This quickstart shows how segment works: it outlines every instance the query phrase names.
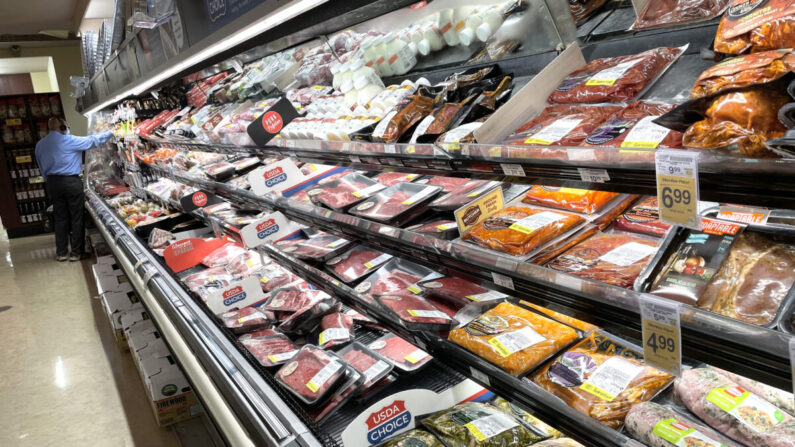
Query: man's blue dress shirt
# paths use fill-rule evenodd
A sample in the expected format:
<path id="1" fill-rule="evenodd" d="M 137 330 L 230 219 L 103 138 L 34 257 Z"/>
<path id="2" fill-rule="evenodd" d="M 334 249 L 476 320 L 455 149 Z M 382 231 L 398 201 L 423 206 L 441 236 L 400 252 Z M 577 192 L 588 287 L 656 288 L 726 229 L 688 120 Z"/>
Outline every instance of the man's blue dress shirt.
<path id="1" fill-rule="evenodd" d="M 107 142 L 113 134 L 109 131 L 96 135 L 85 137 L 75 136 L 54 131 L 50 131 L 48 135 L 43 138 L 36 144 L 35 153 L 42 176 L 46 178 L 51 175 L 58 175 L 67 176 L 80 174 L 82 161 L 81 152 L 94 148 Z"/>

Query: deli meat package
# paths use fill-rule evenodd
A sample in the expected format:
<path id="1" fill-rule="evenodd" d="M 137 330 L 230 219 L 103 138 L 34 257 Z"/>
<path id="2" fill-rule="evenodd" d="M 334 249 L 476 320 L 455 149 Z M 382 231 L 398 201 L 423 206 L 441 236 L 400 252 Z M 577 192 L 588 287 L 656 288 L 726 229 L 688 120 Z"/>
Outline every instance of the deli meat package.
<path id="1" fill-rule="evenodd" d="M 221 314 L 220 317 L 225 327 L 231 329 L 233 333 L 238 334 L 260 330 L 270 327 L 274 318 L 272 314 L 270 317 L 264 312 L 259 309 L 251 307 L 249 307 Z"/>
<path id="2" fill-rule="evenodd" d="M 441 191 L 441 187 L 416 184 L 403 182 L 394 185 L 378 193 L 367 200 L 352 208 L 352 214 L 379 222 L 400 225 L 421 213 L 426 209 L 426 204 L 430 201 Z"/>
<path id="3" fill-rule="evenodd" d="M 245 249 L 233 243 L 228 243 L 213 251 L 208 255 L 202 259 L 201 263 L 208 267 L 224 266 L 230 263 L 236 257 L 245 253 Z"/>
<path id="4" fill-rule="evenodd" d="M 690 411 L 712 427 L 732 439 L 747 446 L 795 446 L 795 421 L 792 416 L 764 399 L 742 388 L 728 378 L 708 368 L 696 368 L 682 371 L 682 375 L 675 383 L 675 395 Z"/>
<path id="5" fill-rule="evenodd" d="M 323 402 L 330 391 L 342 382 L 346 374 L 346 367 L 343 361 L 333 354 L 312 345 L 305 345 L 291 361 L 283 366 L 275 375 L 277 381 L 289 390 L 303 402 L 309 405 L 315 405 Z"/>
<path id="6" fill-rule="evenodd" d="M 396 172 L 382 172 L 374 177 L 374 180 L 383 185 L 388 187 L 403 182 L 411 182 L 419 177 L 419 175 L 415 174 Z"/>
<path id="7" fill-rule="evenodd" d="M 690 98 L 699 98 L 731 89 L 742 88 L 774 81 L 795 70 L 795 52 L 789 48 L 741 56 L 725 60 L 705 70 L 696 81 L 690 93 Z"/>
<path id="8" fill-rule="evenodd" d="M 314 203 L 320 204 L 337 211 L 341 211 L 368 198 L 377 192 L 385 188 L 383 184 L 357 173 L 351 173 L 340 179 L 323 183 L 309 190 L 307 194 Z"/>
<path id="9" fill-rule="evenodd" d="M 320 326 L 320 332 L 318 336 L 318 344 L 321 348 L 325 349 L 349 343 L 354 339 L 353 318 L 345 313 L 339 312 L 335 312 L 326 315 L 321 319 Z"/>
<path id="10" fill-rule="evenodd" d="M 275 334 L 270 336 L 254 337 L 241 340 L 241 342 L 246 348 L 263 366 L 268 367 L 282 365 L 290 360 L 298 354 L 298 347 L 287 337 L 281 334 Z"/>
<path id="11" fill-rule="evenodd" d="M 633 55 L 597 59 L 588 63 L 583 67 L 571 73 L 567 77 L 548 98 L 549 104 L 584 104 L 630 102 L 635 100 L 662 75 L 667 68 L 684 52 L 685 47 L 661 47 Z"/>
<path id="12" fill-rule="evenodd" d="M 423 280 L 428 280 L 442 276 L 423 266 L 399 258 L 392 259 L 363 281 L 356 286 L 355 291 L 370 298 L 374 298 L 381 295 L 411 295 L 422 292 L 417 283 Z"/>
<path id="13" fill-rule="evenodd" d="M 660 221 L 658 199 L 656 196 L 647 196 L 639 201 L 623 214 L 614 221 L 613 228 L 620 230 L 660 237 L 664 236 L 670 229 L 671 225 Z"/>
<path id="14" fill-rule="evenodd" d="M 668 407 L 652 402 L 644 402 L 633 405 L 625 419 L 625 428 L 632 437 L 650 447 L 669 447 L 673 445 L 700 446 L 706 447 L 713 446 L 737 446 L 707 426 L 693 420 Z"/>
<path id="15" fill-rule="evenodd" d="M 349 240 L 328 234 L 324 233 L 318 233 L 318 234 L 306 240 L 299 244 L 289 246 L 281 249 L 283 252 L 288 253 L 299 259 L 308 260 L 324 261 L 333 257 L 347 249 L 351 243 Z"/>
<path id="16" fill-rule="evenodd" d="M 714 50 L 718 52 L 733 54 L 753 53 L 783 48 L 791 48 L 795 39 L 795 4 L 790 0 L 774 0 L 764 1 L 732 0 L 729 8 L 722 18 L 715 37 Z"/>
<path id="17" fill-rule="evenodd" d="M 573 275 L 625 288 L 632 288 L 637 278 L 649 263 L 658 249 L 658 244 L 656 240 L 651 240 L 629 234 L 611 233 L 599 233 L 587 239 L 550 262 L 547 266 L 553 269 L 563 271 Z"/>
<path id="18" fill-rule="evenodd" d="M 529 254 L 536 249 L 586 222 L 583 217 L 571 213 L 560 211 L 555 211 L 523 205 L 509 206 L 491 216 L 475 226 L 462 236 L 462 240 L 472 242 L 483 247 L 492 249 L 513 255 L 521 256 Z"/>
<path id="19" fill-rule="evenodd" d="M 470 180 L 469 182 L 440 197 L 429 204 L 430 208 L 437 211 L 453 211 L 469 203 L 490 191 L 501 186 L 501 182 L 496 181 L 478 180 Z"/>
<path id="20" fill-rule="evenodd" d="M 583 145 L 601 147 L 650 149 L 681 148 L 683 133 L 666 128 L 652 122 L 657 118 L 672 110 L 676 104 L 645 101 L 637 101 L 626 106 L 597 128 L 585 138 Z M 620 155 L 623 160 L 628 159 L 624 155 L 628 154 L 638 158 L 650 153 L 626 151 L 620 151 Z M 653 161 L 653 156 L 649 157 L 646 158 Z"/>
<path id="21" fill-rule="evenodd" d="M 360 373 L 364 376 L 365 380 L 362 386 L 364 391 L 374 385 L 389 374 L 393 370 L 393 365 L 371 350 L 364 345 L 358 342 L 357 341 L 339 351 L 338 355 Z"/>
<path id="22" fill-rule="evenodd" d="M 632 405 L 649 400 L 673 381 L 674 377 L 642 363 L 643 353 L 642 349 L 600 332 L 596 331 L 533 374 L 532 381 L 559 398 L 576 410 L 611 428 L 618 429 L 623 425 L 625 417 Z"/>
<path id="23" fill-rule="evenodd" d="M 529 190 L 522 200 L 522 202 L 534 205 L 543 206 L 589 214 L 593 214 L 600 211 L 620 194 L 618 193 L 562 187 L 542 186 L 536 185 Z"/>
<path id="24" fill-rule="evenodd" d="M 392 363 L 397 371 L 403 373 L 410 373 L 417 370 L 432 360 L 432 357 L 426 352 L 420 349 L 394 334 L 388 333 L 377 340 L 369 344 L 368 347 L 375 352 Z"/>
<path id="25" fill-rule="evenodd" d="M 499 407 L 479 402 L 466 402 L 436 413 L 422 420 L 423 425 L 429 429 L 448 446 L 453 447 L 485 446 L 524 447 L 546 438 L 547 437 L 516 419 L 512 414 Z"/>
<path id="26" fill-rule="evenodd" d="M 532 311 L 524 309 L 504 301 L 485 313 L 462 328 L 451 330 L 449 336 L 450 340 L 498 366 L 514 376 L 522 376 L 579 338 L 576 330 Z"/>
<path id="27" fill-rule="evenodd" d="M 347 283 L 355 282 L 364 276 L 372 272 L 394 257 L 388 254 L 382 253 L 364 246 L 359 245 L 352 248 L 345 253 L 326 262 L 326 268 L 332 271 L 338 278 Z"/>
<path id="28" fill-rule="evenodd" d="M 445 277 L 422 282 L 418 285 L 426 292 L 426 296 L 439 299 L 450 302 L 458 306 L 462 307 L 475 302 L 489 301 L 506 298 L 508 296 L 500 292 L 490 290 L 474 283 L 458 277 Z"/>
<path id="29" fill-rule="evenodd" d="M 698 22 L 714 18 L 720 15 L 728 6 L 731 0 L 657 0 L 653 2 L 648 2 L 639 14 L 631 29 L 635 30 L 646 29 Z"/>
<path id="30" fill-rule="evenodd" d="M 384 308 L 390 311 L 393 316 L 404 326 L 410 330 L 430 330 L 434 331 L 445 330 L 458 323 L 446 313 L 441 311 L 426 300 L 419 296 L 411 294 L 403 294 L 401 295 L 377 295 L 377 302 Z"/>

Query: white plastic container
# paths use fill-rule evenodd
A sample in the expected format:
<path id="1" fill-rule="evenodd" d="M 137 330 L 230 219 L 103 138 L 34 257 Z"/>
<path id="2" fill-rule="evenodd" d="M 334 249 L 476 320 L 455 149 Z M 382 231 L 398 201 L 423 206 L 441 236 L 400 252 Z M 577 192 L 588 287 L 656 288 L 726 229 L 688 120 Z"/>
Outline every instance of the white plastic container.
<path id="1" fill-rule="evenodd" d="M 373 67 L 375 62 L 374 59 L 374 54 L 373 43 L 376 38 L 368 38 L 361 44 L 360 49 L 366 66 Z"/>
<path id="2" fill-rule="evenodd" d="M 476 36 L 480 41 L 485 42 L 493 35 L 502 24 L 505 19 L 506 11 L 511 7 L 511 2 L 506 2 L 500 5 L 493 6 L 487 10 L 483 16 L 482 23 L 476 28 Z"/>
<path id="3" fill-rule="evenodd" d="M 389 65 L 387 61 L 390 56 L 388 49 L 389 44 L 392 40 L 396 40 L 394 34 L 391 33 L 384 36 L 382 36 L 378 42 L 376 50 L 377 57 L 376 62 L 376 70 L 381 77 L 392 76 Z"/>
<path id="4" fill-rule="evenodd" d="M 361 75 L 354 78 L 354 88 L 357 92 L 357 99 L 356 104 L 359 105 L 366 104 L 384 90 L 383 85 L 380 85 L 370 82 L 366 75 Z"/>
<path id="5" fill-rule="evenodd" d="M 406 42 L 400 39 L 390 39 L 387 44 L 387 46 L 389 57 L 387 62 L 393 75 L 402 75 L 406 73 L 417 63 L 416 58 Z"/>
<path id="6" fill-rule="evenodd" d="M 381 79 L 372 67 L 366 66 L 363 60 L 358 60 L 353 62 L 350 67 L 352 72 L 352 79 L 356 85 L 356 79 L 363 78 L 363 85 L 369 84 L 373 84 L 383 89 L 383 83 Z M 354 88 L 359 89 L 359 87 L 354 86 Z"/>
<path id="7" fill-rule="evenodd" d="M 458 30 L 455 29 L 457 25 L 455 18 L 455 10 L 449 7 L 448 9 L 441 11 L 439 15 L 439 30 L 448 46 L 457 46 L 460 42 L 458 35 Z"/>
<path id="8" fill-rule="evenodd" d="M 465 22 L 465 26 L 458 34 L 462 44 L 468 46 L 474 41 L 476 34 L 475 35 L 477 29 L 483 22 L 483 18 L 485 14 L 485 10 L 477 10 L 468 16 Z"/>
<path id="9" fill-rule="evenodd" d="M 342 84 L 341 88 L 341 92 L 344 93 L 344 103 L 346 107 L 351 108 L 355 106 L 357 102 L 358 98 L 358 93 L 354 87 L 354 83 L 353 80 L 348 80 Z"/>
<path id="10" fill-rule="evenodd" d="M 430 25 L 423 31 L 423 38 L 417 46 L 418 51 L 421 55 L 426 56 L 432 52 L 439 51 L 443 49 L 445 45 L 445 42 L 439 28 L 435 25 Z"/>

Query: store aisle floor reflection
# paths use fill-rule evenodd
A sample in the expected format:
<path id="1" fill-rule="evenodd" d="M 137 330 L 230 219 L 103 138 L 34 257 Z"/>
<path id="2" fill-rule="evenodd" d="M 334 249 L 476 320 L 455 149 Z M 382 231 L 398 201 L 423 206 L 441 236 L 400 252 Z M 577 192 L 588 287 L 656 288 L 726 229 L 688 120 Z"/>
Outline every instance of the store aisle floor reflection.
<path id="1" fill-rule="evenodd" d="M 58 263 L 54 260 L 55 252 L 52 234 L 20 239 L 0 240 L 0 351 L 2 357 L 0 367 L 0 446 L 178 446 L 176 439 L 169 430 L 158 427 L 151 412 L 145 392 L 129 353 L 122 353 L 116 345 L 99 301 L 92 298 L 96 293 L 90 268 L 91 261 Z"/>

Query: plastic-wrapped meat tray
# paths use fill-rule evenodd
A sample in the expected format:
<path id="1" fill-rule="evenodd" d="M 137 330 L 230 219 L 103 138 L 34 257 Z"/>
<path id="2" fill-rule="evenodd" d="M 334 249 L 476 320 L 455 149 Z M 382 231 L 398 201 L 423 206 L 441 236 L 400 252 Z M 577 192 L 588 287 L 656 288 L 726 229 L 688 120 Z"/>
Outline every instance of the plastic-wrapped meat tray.
<path id="1" fill-rule="evenodd" d="M 619 196 L 618 193 L 604 191 L 590 190 L 563 187 L 543 186 L 538 185 L 532 187 L 527 194 L 523 197 L 522 201 L 529 204 L 589 214 L 597 213 Z"/>
<path id="2" fill-rule="evenodd" d="M 326 268 L 343 281 L 347 283 L 351 283 L 356 281 L 378 268 L 392 258 L 392 255 L 387 254 L 359 245 L 351 249 L 347 252 L 326 262 Z"/>
<path id="3" fill-rule="evenodd" d="M 374 177 L 376 181 L 386 186 L 392 186 L 398 183 L 405 182 L 411 182 L 419 177 L 419 175 L 415 174 L 395 172 L 383 172 Z"/>
<path id="4" fill-rule="evenodd" d="M 341 310 L 341 305 L 334 297 L 326 296 L 315 302 L 302 308 L 283 319 L 277 329 L 286 334 L 296 336 L 301 336 L 311 333 L 324 316 Z"/>
<path id="5" fill-rule="evenodd" d="M 236 161 L 231 164 L 234 166 L 236 172 L 240 173 L 245 171 L 259 164 L 260 162 L 259 158 L 255 157 L 248 157 Z"/>
<path id="6" fill-rule="evenodd" d="M 354 335 L 353 318 L 342 312 L 336 312 L 325 315 L 321 320 L 319 328 L 318 341 L 318 346 L 324 349 L 341 346 L 354 340 Z"/>
<path id="7" fill-rule="evenodd" d="M 440 197 L 429 204 L 429 208 L 438 211 L 453 211 L 469 203 L 488 192 L 502 185 L 502 183 L 497 181 L 475 180 L 471 180 L 465 184 Z"/>
<path id="8" fill-rule="evenodd" d="M 221 314 L 219 318 L 221 319 L 225 327 L 230 329 L 234 334 L 240 334 L 265 329 L 271 326 L 273 318 L 269 318 L 266 313 L 256 308 L 248 307 L 245 308 Z"/>
<path id="9" fill-rule="evenodd" d="M 338 355 L 360 373 L 364 376 L 364 382 L 361 387 L 363 391 L 369 388 L 377 383 L 391 372 L 393 368 L 392 364 L 359 342 L 355 342 L 339 351 Z"/>
<path id="10" fill-rule="evenodd" d="M 226 162 L 219 162 L 204 166 L 203 169 L 206 175 L 214 180 L 219 181 L 223 181 L 231 177 L 235 173 L 236 167 L 232 163 Z"/>
<path id="11" fill-rule="evenodd" d="M 455 277 L 445 277 L 421 282 L 420 281 L 419 286 L 426 291 L 427 297 L 434 297 L 451 302 L 459 306 L 465 306 L 474 302 L 488 301 L 505 298 L 508 296 L 500 292 L 490 290 L 479 285 L 461 278 Z"/>
<path id="12" fill-rule="evenodd" d="M 200 288 L 212 285 L 218 287 L 222 287 L 229 284 L 234 279 L 232 275 L 230 275 L 224 266 L 218 266 L 203 270 L 185 277 L 181 280 L 193 291 L 197 293 Z"/>
<path id="13" fill-rule="evenodd" d="M 374 196 L 351 209 L 352 214 L 368 219 L 400 226 L 420 214 L 427 208 L 426 204 L 430 201 L 441 191 L 442 187 L 420 185 L 409 183 L 398 183 L 378 193 Z"/>
<path id="14" fill-rule="evenodd" d="M 281 250 L 303 260 L 311 260 L 323 262 L 336 256 L 351 246 L 351 241 L 328 234 L 319 234 L 299 244 L 283 248 Z"/>
<path id="15" fill-rule="evenodd" d="M 396 335 L 389 333 L 368 345 L 368 348 L 390 361 L 397 371 L 403 373 L 411 373 L 416 371 L 430 362 L 432 358 L 428 353 L 411 344 L 400 337 Z"/>
<path id="16" fill-rule="evenodd" d="M 415 183 L 424 184 L 435 186 L 439 186 L 443 188 L 443 193 L 448 193 L 470 181 L 469 179 L 463 178 L 453 177 L 435 176 L 421 179 L 415 181 Z"/>
<path id="17" fill-rule="evenodd" d="M 230 263 L 235 258 L 240 255 L 246 253 L 245 249 L 235 244 L 228 243 L 212 252 L 204 258 L 202 259 L 201 263 L 208 267 L 224 266 Z"/>
<path id="18" fill-rule="evenodd" d="M 289 361 L 298 354 L 298 347 L 287 337 L 281 334 L 244 339 L 241 339 L 241 342 L 263 366 L 268 367 L 279 366 Z"/>
<path id="19" fill-rule="evenodd" d="M 306 193 L 314 203 L 320 204 L 337 211 L 341 211 L 368 198 L 377 192 L 385 188 L 383 184 L 377 182 L 369 178 L 357 173 L 352 173 L 338 180 L 331 181 L 319 184 Z"/>
<path id="20" fill-rule="evenodd" d="M 394 318 L 398 320 L 403 326 L 410 330 L 425 330 L 436 331 L 449 330 L 457 322 L 446 313 L 441 311 L 426 300 L 419 296 L 411 294 L 403 294 L 399 295 L 378 295 L 376 299 L 381 306 L 391 312 Z"/>
<path id="21" fill-rule="evenodd" d="M 345 377 L 346 369 L 344 362 L 332 353 L 327 352 L 315 346 L 305 345 L 292 360 L 281 368 L 275 375 L 276 380 L 307 405 L 315 405 L 323 402 L 331 390 L 337 387 Z"/>
<path id="22" fill-rule="evenodd" d="M 238 337 L 238 340 L 241 341 L 256 338 L 268 337 L 269 336 L 277 335 L 280 334 L 273 329 L 267 328 L 264 329 L 244 334 Z"/>
<path id="23" fill-rule="evenodd" d="M 415 294 L 408 288 L 413 286 L 418 282 L 426 278 L 430 279 L 435 275 L 433 271 L 422 266 L 400 259 L 392 259 L 363 281 L 356 286 L 355 291 L 368 297 L 373 298 L 379 295 L 411 295 Z M 416 285 L 417 290 L 421 291 Z"/>
<path id="24" fill-rule="evenodd" d="M 246 252 L 232 259 L 226 266 L 227 271 L 231 274 L 237 277 L 246 277 L 251 275 L 262 268 L 263 264 L 261 255 L 259 253 L 252 251 L 246 251 Z"/>
<path id="25" fill-rule="evenodd" d="M 664 236 L 670 230 L 671 225 L 660 221 L 658 199 L 656 196 L 648 196 L 639 201 L 614 221 L 613 228 L 620 230 L 660 237 Z"/>
<path id="26" fill-rule="evenodd" d="M 265 266 L 257 273 L 260 277 L 260 285 L 264 292 L 270 292 L 280 287 L 300 280 L 301 278 L 291 272 L 276 264 L 270 264 Z"/>
<path id="27" fill-rule="evenodd" d="M 459 235 L 457 222 L 447 219 L 436 219 L 428 222 L 418 224 L 406 227 L 406 230 L 412 231 L 418 233 L 430 234 L 440 239 L 449 240 L 455 239 Z"/>
<path id="28" fill-rule="evenodd" d="M 267 310 L 275 312 L 296 312 L 306 307 L 313 305 L 321 300 L 329 297 L 328 293 L 318 290 L 307 290 L 296 288 L 281 288 L 273 291 L 270 298 L 262 307 Z"/>

